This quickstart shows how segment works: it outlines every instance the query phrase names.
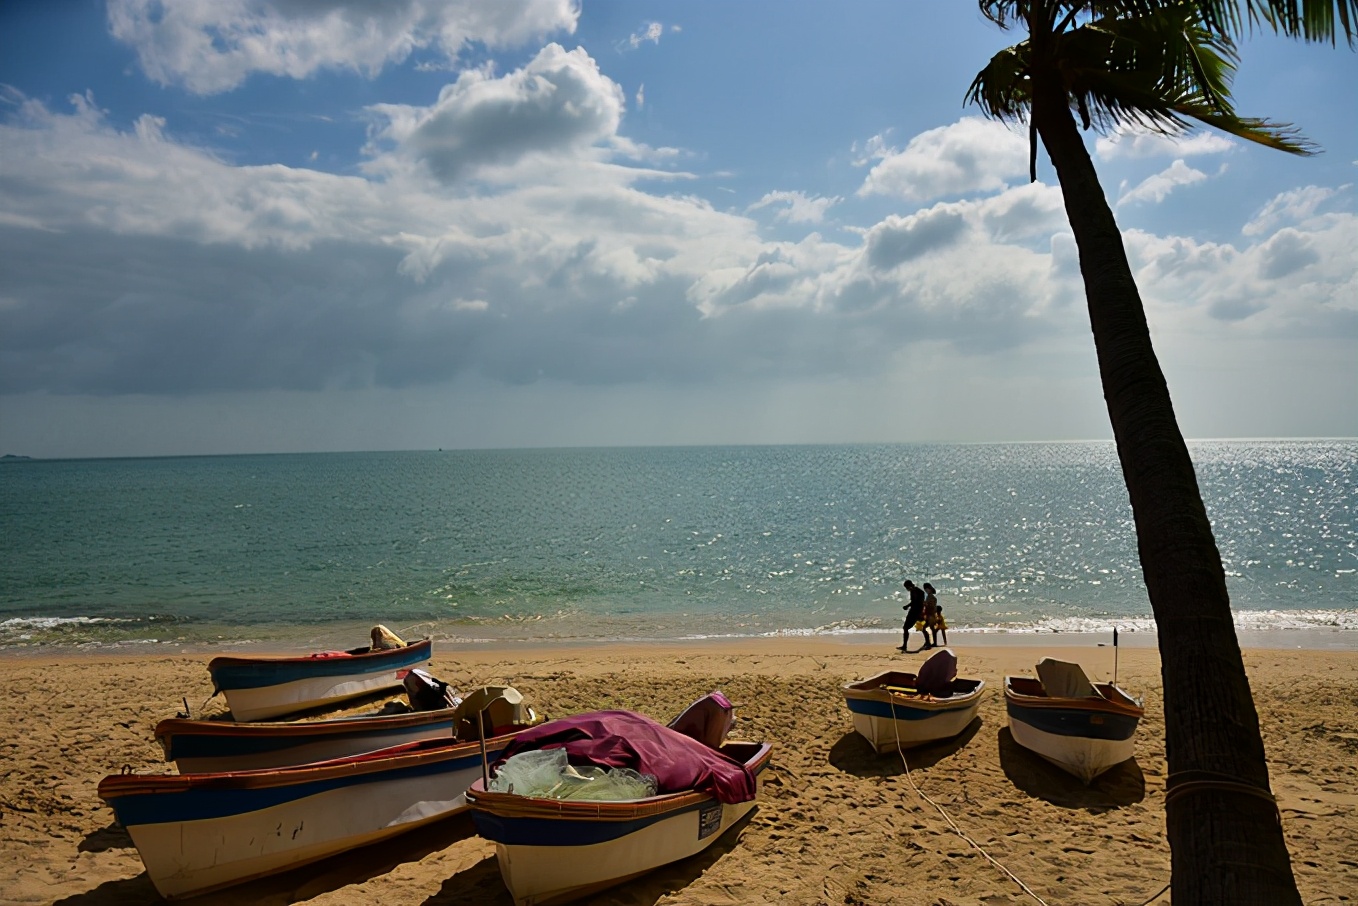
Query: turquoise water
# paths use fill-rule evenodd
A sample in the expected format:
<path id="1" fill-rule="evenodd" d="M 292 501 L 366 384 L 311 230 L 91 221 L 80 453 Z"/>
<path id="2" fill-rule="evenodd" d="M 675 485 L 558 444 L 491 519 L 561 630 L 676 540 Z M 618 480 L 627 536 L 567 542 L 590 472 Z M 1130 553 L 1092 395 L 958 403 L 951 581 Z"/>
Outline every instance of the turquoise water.
<path id="1" fill-rule="evenodd" d="M 902 578 L 934 582 L 952 628 L 1012 631 L 1151 628 L 1125 491 L 1111 443 L 738 447 L 425 452 L 5 462 L 0 472 L 0 646 L 111 645 L 133 641 L 298 641 L 380 622 L 405 633 L 453 640 L 654 639 L 799 633 L 876 632 L 899 629 Z M 1242 628 L 1358 628 L 1358 441 L 1198 442 L 1191 447 Z"/>

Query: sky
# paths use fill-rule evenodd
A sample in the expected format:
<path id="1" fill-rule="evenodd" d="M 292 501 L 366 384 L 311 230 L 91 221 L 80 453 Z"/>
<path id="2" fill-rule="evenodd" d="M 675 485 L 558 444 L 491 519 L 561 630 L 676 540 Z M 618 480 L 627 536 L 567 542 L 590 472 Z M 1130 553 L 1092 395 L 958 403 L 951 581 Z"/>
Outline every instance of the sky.
<path id="1" fill-rule="evenodd" d="M 1057 181 L 1043 153 L 1030 184 L 1025 136 L 965 105 L 967 86 L 993 53 L 1023 38 L 985 21 L 974 4 L 787 0 L 497 0 L 179 0 L 33 1 L 0 4 L 0 453 L 44 457 L 677 444 L 1060 441 L 1110 438 L 1076 256 Z M 1234 94 L 1240 114 L 1293 123 L 1324 152 L 1302 159 L 1199 129 L 1173 139 L 1136 133 L 1086 137 L 1123 236 L 1184 435 L 1189 438 L 1358 437 L 1358 51 L 1258 35 L 1243 41 Z"/>

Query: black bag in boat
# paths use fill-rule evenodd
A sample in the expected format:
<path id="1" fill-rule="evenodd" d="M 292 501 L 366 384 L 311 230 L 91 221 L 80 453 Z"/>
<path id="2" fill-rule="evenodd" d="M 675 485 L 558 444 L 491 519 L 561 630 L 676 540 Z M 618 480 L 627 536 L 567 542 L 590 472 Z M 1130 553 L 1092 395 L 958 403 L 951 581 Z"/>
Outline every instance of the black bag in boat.
<path id="1" fill-rule="evenodd" d="M 411 706 L 415 711 L 429 711 L 451 707 L 453 694 L 449 688 L 449 684 L 433 677 L 422 669 L 416 668 L 410 670 L 403 679 L 403 685 Z"/>

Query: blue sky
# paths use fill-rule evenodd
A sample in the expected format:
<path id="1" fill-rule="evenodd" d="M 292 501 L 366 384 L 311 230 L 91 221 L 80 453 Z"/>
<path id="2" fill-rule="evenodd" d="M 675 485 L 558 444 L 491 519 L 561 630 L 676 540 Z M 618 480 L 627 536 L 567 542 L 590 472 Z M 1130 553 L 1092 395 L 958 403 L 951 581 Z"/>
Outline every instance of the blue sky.
<path id="1" fill-rule="evenodd" d="M 1052 171 L 1041 157 L 1038 184 L 1027 182 L 1026 140 L 963 105 L 969 81 L 994 52 L 1022 37 L 996 29 L 969 3 L 429 1 L 86 1 L 0 5 L 0 451 L 39 457 L 571 445 L 1059 440 L 1109 437 L 1072 241 Z M 1213 135 L 1088 137 L 1120 224 L 1184 432 L 1189 437 L 1358 436 L 1358 53 L 1262 36 L 1244 42 L 1235 93 L 1240 113 L 1297 124 L 1325 153 L 1301 159 Z"/>

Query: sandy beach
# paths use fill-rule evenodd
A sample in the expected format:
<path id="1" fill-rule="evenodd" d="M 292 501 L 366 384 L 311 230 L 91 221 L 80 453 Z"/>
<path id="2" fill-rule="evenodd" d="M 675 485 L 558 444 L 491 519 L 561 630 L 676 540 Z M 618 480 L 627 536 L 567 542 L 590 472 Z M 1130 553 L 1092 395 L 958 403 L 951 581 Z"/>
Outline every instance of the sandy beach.
<path id="1" fill-rule="evenodd" d="M 666 720 L 712 688 L 724 691 L 739 707 L 735 737 L 773 741 L 774 757 L 753 819 L 702 854 L 612 889 L 591 902 L 614 904 L 892 904 L 996 906 L 1039 902 L 953 830 L 927 794 L 986 853 L 1049 904 L 1146 904 L 1169 882 L 1169 850 L 1164 838 L 1164 726 L 1157 651 L 1136 645 L 1119 650 L 1118 685 L 1145 699 L 1146 715 L 1137 735 L 1135 757 L 1086 787 L 1015 745 L 1006 727 L 1001 681 L 1007 673 L 1028 673 L 1044 654 L 1080 661 L 1094 679 L 1112 678 L 1113 649 L 1086 647 L 954 643 L 961 675 L 984 678 L 990 690 L 971 729 L 954 741 L 907 751 L 908 769 L 896 752 L 878 756 L 853 732 L 841 685 L 893 666 L 919 665 L 923 655 L 899 655 L 885 636 L 879 644 L 818 638 L 540 648 L 436 649 L 431 671 L 461 689 L 507 681 L 548 717 L 604 708 L 629 708 Z M 4 773 L 0 795 L 0 899 L 7 903 L 136 904 L 158 900 L 133 845 L 94 791 L 101 777 L 125 769 L 169 773 L 151 729 L 189 703 L 196 716 L 226 709 L 211 693 L 206 652 L 171 656 L 28 653 L 0 656 Z M 1358 651 L 1248 648 L 1245 655 L 1295 873 L 1307 904 L 1352 902 L 1358 885 Z M 457 818 L 368 849 L 196 899 L 195 903 L 314 904 L 508 904 L 491 844 L 472 834 L 469 819 Z"/>

